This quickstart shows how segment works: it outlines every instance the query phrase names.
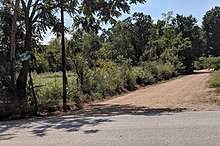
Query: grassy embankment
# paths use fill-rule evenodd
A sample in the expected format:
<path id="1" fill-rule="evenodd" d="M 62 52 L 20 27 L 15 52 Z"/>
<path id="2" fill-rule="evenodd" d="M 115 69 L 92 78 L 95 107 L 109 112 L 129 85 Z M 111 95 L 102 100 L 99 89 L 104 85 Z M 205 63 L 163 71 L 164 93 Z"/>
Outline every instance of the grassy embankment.
<path id="1" fill-rule="evenodd" d="M 210 97 L 209 100 L 209 102 L 219 105 L 220 105 L 220 71 L 217 71 L 213 72 L 211 76 L 209 81 L 208 82 L 209 87 L 215 89 L 213 90 L 215 94 L 215 95 Z"/>

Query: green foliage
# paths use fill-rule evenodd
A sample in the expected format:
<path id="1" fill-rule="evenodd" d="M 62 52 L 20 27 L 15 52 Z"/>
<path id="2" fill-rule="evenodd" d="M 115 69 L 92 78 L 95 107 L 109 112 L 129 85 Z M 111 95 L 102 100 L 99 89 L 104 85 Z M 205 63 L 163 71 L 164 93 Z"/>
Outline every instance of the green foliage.
<path id="1" fill-rule="evenodd" d="M 121 69 L 121 70 L 123 73 L 124 80 L 125 86 L 124 84 L 125 88 L 127 88 L 129 90 L 134 90 L 138 87 L 136 87 L 137 83 L 137 79 L 138 75 L 137 77 L 137 72 L 135 68 L 131 68 L 127 66 L 123 66 Z"/>
<path id="2" fill-rule="evenodd" d="M 210 58 L 205 57 L 201 57 L 199 58 L 194 63 L 194 65 L 196 69 L 204 69 L 202 68 L 210 69 L 219 70 L 220 68 L 220 57 L 208 57 Z"/>
<path id="3" fill-rule="evenodd" d="M 210 78 L 208 82 L 208 84 L 210 88 L 214 88 L 214 92 L 218 94 L 218 96 L 214 95 L 216 96 L 212 96 L 208 97 L 208 101 L 215 104 L 220 105 L 220 100 L 219 96 L 220 90 L 220 71 L 216 71 L 212 73 Z"/>
<path id="4" fill-rule="evenodd" d="M 218 70 L 220 69 L 220 57 L 212 57 L 210 58 L 206 58 L 206 67 L 211 69 Z"/>
<path id="5" fill-rule="evenodd" d="M 220 71 L 217 71 L 212 74 L 210 79 L 208 83 L 210 84 L 208 85 L 212 88 L 215 88 L 220 91 Z"/>
<path id="6" fill-rule="evenodd" d="M 57 81 L 45 83 L 47 84 L 45 86 L 40 88 L 36 91 L 37 93 L 37 94 L 39 105 L 57 105 L 61 103 L 62 91 L 62 84 L 61 80 L 59 80 Z"/>
<path id="7" fill-rule="evenodd" d="M 10 86 L 10 81 L 9 83 L 10 79 L 8 71 L 7 73 L 3 66 L 0 66 L 0 103 L 3 102 L 7 102 L 11 101 L 11 96 L 13 96 L 9 93 L 11 93 Z"/>
<path id="8" fill-rule="evenodd" d="M 63 103 L 61 102 L 62 98 L 62 73 L 60 72 L 57 72 L 53 73 L 49 73 L 33 74 L 34 83 L 35 87 L 36 95 L 38 99 L 39 104 L 43 106 L 53 105 L 57 105 Z M 67 76 L 69 80 L 68 85 L 68 89 L 67 87 L 68 92 L 67 94 L 68 98 L 72 98 L 80 95 L 76 81 L 76 76 L 74 73 L 68 72 L 67 71 Z"/>
<path id="9" fill-rule="evenodd" d="M 220 56 L 220 42 L 219 37 L 220 39 L 220 7 L 218 6 L 215 7 L 211 9 L 212 10 L 207 11 L 203 18 L 203 23 L 202 21 L 204 32 L 205 30 L 205 34 L 207 46 L 207 51 L 206 49 L 207 56 L 210 55 L 216 57 Z"/>
<path id="10" fill-rule="evenodd" d="M 142 64 L 143 70 L 148 78 L 148 84 L 154 83 L 158 81 L 165 80 L 167 80 L 171 78 L 175 75 L 175 69 L 172 65 L 168 63 L 156 62 L 148 62 L 150 63 L 143 62 Z"/>
<path id="11" fill-rule="evenodd" d="M 71 39 L 67 43 L 67 69 L 75 74 L 68 78 L 68 97 L 78 97 L 86 95 L 99 98 L 103 98 L 121 93 L 124 89 L 133 90 L 139 85 L 143 86 L 152 84 L 160 81 L 169 79 L 180 74 L 191 73 L 193 70 L 193 61 L 196 68 L 210 68 L 219 69 L 220 58 L 200 58 L 195 62 L 198 57 L 203 56 L 214 55 L 212 51 L 218 52 L 219 41 L 217 40 L 219 37 L 219 7 L 216 7 L 209 11 L 204 17 L 203 27 L 206 32 L 206 39 L 202 29 L 197 25 L 197 21 L 192 15 L 188 16 L 178 15 L 174 16 L 173 12 L 163 13 L 163 18 L 154 23 L 151 16 L 136 12 L 132 16 L 118 22 L 114 19 L 123 13 L 128 13 L 130 9 L 129 4 L 144 3 L 146 0 L 133 0 L 101 1 L 77 0 L 71 1 L 67 0 L 64 4 L 64 10 L 73 18 L 74 28 Z M 50 27 L 59 36 L 62 29 L 59 18 L 56 17 L 55 12 L 59 9 L 60 1 L 49 0 L 41 1 L 27 1 L 21 0 L 21 6 L 25 9 L 20 9 L 19 18 L 19 30 L 17 36 L 17 53 L 28 49 L 34 53 L 32 68 L 38 73 L 62 71 L 61 58 L 60 39 L 54 39 L 47 45 L 37 49 L 38 40 L 45 31 Z M 38 83 L 42 82 L 45 86 L 37 88 L 37 95 L 41 104 L 56 104 L 60 103 L 62 94 L 61 83 L 61 75 L 54 74 L 50 75 L 45 75 L 42 80 L 38 79 Z M 4 6 L 5 10 L 0 11 L 0 29 L 1 41 L 0 47 L 1 51 L 8 53 L 10 41 L 11 20 L 12 16 L 10 7 Z M 6 68 L 1 68 L 1 76 L 0 87 L 2 91 L 7 92 L 9 84 L 6 84 L 9 79 L 7 75 L 8 71 L 3 70 Z M 101 35 L 96 34 L 100 28 L 101 22 L 115 24 L 108 30 L 103 30 Z M 204 52 L 205 38 L 207 42 L 209 52 Z"/>
<path id="12" fill-rule="evenodd" d="M 175 74 L 175 69 L 172 65 L 168 63 L 164 64 L 158 63 L 156 67 L 157 71 L 157 77 L 158 81 L 167 80 L 172 78 Z"/>
<path id="13" fill-rule="evenodd" d="M 123 75 L 120 69 L 117 65 L 112 62 L 99 61 L 98 64 L 99 67 L 95 68 L 96 69 L 91 72 L 90 88 L 90 94 L 93 95 L 98 95 L 103 98 L 104 97 L 114 95 L 120 93 L 122 88 L 124 87 L 124 80 Z"/>
<path id="14" fill-rule="evenodd" d="M 207 67 L 206 62 L 206 58 L 205 57 L 202 57 L 198 58 L 198 59 L 194 61 L 194 69 L 198 70 L 203 69 Z"/>
<path id="15" fill-rule="evenodd" d="M 137 75 L 136 81 L 138 85 L 140 85 L 144 86 L 149 85 L 156 82 L 154 77 L 151 72 L 146 69 L 147 68 L 138 67 L 135 69 L 136 77 Z"/>

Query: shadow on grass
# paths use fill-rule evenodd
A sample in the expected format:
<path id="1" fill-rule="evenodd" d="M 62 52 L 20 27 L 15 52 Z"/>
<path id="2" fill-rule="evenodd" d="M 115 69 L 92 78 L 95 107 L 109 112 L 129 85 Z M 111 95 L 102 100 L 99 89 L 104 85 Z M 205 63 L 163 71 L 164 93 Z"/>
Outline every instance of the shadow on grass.
<path id="1" fill-rule="evenodd" d="M 180 112 L 186 109 L 176 108 L 172 109 L 168 108 L 151 109 L 144 107 L 139 107 L 131 105 L 109 105 L 97 104 L 95 105 L 91 105 L 83 110 L 81 110 L 67 113 L 65 114 L 69 116 L 57 117 L 49 117 L 38 119 L 18 120 L 12 121 L 8 121 L 0 122 L 0 141 L 5 140 L 9 140 L 17 137 L 18 136 L 23 136 L 32 135 L 38 137 L 44 137 L 55 130 L 57 130 L 62 133 L 64 132 L 73 133 L 79 131 L 83 132 L 85 134 L 94 134 L 100 132 L 95 126 L 110 122 L 114 122 L 111 116 L 126 115 L 135 115 L 154 116 L 158 116 L 166 114 L 170 115 L 173 113 Z M 25 135 L 20 135 L 21 133 L 25 133 Z M 15 133 L 11 136 L 10 133 Z"/>

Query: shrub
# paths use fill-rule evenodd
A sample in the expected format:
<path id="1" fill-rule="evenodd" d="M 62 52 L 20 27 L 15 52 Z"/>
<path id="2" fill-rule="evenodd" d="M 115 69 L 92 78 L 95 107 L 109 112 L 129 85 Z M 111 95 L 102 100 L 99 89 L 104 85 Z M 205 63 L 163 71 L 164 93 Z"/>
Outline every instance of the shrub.
<path id="1" fill-rule="evenodd" d="M 220 71 L 215 71 L 217 72 L 212 73 L 210 80 L 208 82 L 210 87 L 212 88 L 216 88 L 220 89 Z"/>
<path id="2" fill-rule="evenodd" d="M 207 68 L 214 69 L 215 70 L 219 70 L 220 68 L 220 57 L 210 57 L 212 58 L 207 58 L 205 59 L 206 65 L 205 63 L 206 67 Z"/>
<path id="3" fill-rule="evenodd" d="M 145 68 L 141 67 L 136 67 L 135 70 L 137 76 L 136 81 L 138 85 L 143 85 L 141 86 L 148 85 L 154 83 L 155 83 L 155 79 L 153 75 L 150 71 Z"/>
<path id="4" fill-rule="evenodd" d="M 201 69 L 205 68 L 210 69 L 219 70 L 220 68 L 220 57 L 212 57 L 208 58 L 204 57 L 200 57 L 199 59 L 194 62 L 194 68 L 197 69 Z"/>
<path id="5" fill-rule="evenodd" d="M 72 76 L 68 78 L 68 81 L 67 94 L 69 98 L 79 98 L 82 94 L 80 87 L 80 85 L 79 87 L 77 83 L 77 79 L 76 75 L 74 76 Z"/>
<path id="6" fill-rule="evenodd" d="M 147 79 L 151 82 L 149 83 L 154 83 L 158 81 L 165 80 L 169 79 L 173 77 L 175 73 L 175 69 L 174 68 L 171 64 L 167 63 L 157 62 L 147 62 L 149 63 L 144 62 L 144 64 L 142 61 L 141 65 L 143 69 L 143 73 L 144 71 L 145 72 L 146 76 L 150 77 Z M 144 76 L 145 76 L 144 73 L 141 74 Z"/>
<path id="7" fill-rule="evenodd" d="M 135 70 L 136 69 L 132 69 L 129 68 L 125 69 L 124 73 L 125 87 L 126 88 L 129 90 L 135 90 L 136 88 L 137 81 L 136 83 L 137 79 L 137 74 Z"/>
<path id="8" fill-rule="evenodd" d="M 174 69 L 171 65 L 167 63 L 165 64 L 158 63 L 156 67 L 158 72 L 157 73 L 157 78 L 159 81 L 163 80 L 167 80 L 173 77 Z"/>
<path id="9" fill-rule="evenodd" d="M 92 95 L 98 95 L 100 99 L 101 97 L 100 95 L 102 95 L 102 97 L 105 97 L 109 95 L 111 95 L 110 96 L 121 92 L 122 87 L 123 89 L 124 84 L 123 75 L 120 69 L 120 67 L 118 67 L 112 62 L 106 62 L 102 61 L 97 64 L 99 64 L 97 68 L 92 71 L 90 75 L 91 75 L 91 79 L 89 84 L 88 85 L 91 92 L 89 93 Z"/>
<path id="10" fill-rule="evenodd" d="M 194 60 L 194 69 L 198 70 L 206 68 L 205 59 L 207 58 L 203 57 L 198 58 L 195 62 Z"/>

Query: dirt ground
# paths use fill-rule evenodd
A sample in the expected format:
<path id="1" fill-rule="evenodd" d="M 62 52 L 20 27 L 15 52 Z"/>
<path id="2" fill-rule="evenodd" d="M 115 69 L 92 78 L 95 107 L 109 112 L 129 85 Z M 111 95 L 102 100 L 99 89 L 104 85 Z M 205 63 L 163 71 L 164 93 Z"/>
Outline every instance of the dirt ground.
<path id="1" fill-rule="evenodd" d="M 122 105 L 140 107 L 145 107 L 149 109 L 183 109 L 188 111 L 215 110 L 220 110 L 220 106 L 215 105 L 208 102 L 206 102 L 210 95 L 209 90 L 210 90 L 207 86 L 207 82 L 212 71 L 206 70 L 201 70 L 194 73 L 194 74 L 181 77 L 174 80 L 169 81 L 155 85 L 144 88 L 146 89 L 141 89 L 127 94 L 119 97 L 116 97 L 106 101 L 94 104 L 92 106 L 103 105 L 107 106 Z"/>

